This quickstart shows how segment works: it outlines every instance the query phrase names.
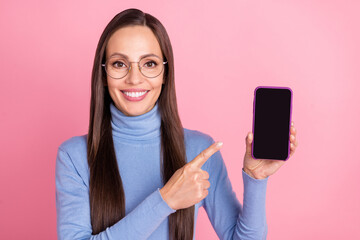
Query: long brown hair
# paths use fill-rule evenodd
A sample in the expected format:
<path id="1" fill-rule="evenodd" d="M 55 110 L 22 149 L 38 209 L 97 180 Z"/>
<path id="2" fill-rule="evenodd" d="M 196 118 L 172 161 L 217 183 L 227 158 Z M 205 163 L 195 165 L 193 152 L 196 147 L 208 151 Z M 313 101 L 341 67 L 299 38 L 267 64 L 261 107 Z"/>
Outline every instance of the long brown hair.
<path id="1" fill-rule="evenodd" d="M 125 196 L 114 148 L 112 135 L 110 105 L 112 100 L 106 85 L 106 74 L 101 65 L 106 59 L 106 45 L 111 35 L 120 28 L 131 25 L 140 25 L 149 27 L 157 38 L 165 60 L 169 63 L 165 65 L 164 76 L 165 82 L 157 102 L 161 115 L 161 172 L 164 185 L 175 172 L 186 164 L 186 158 L 183 128 L 178 114 L 174 78 L 174 64 L 172 48 L 167 32 L 158 19 L 137 9 L 128 9 L 119 13 L 108 23 L 101 36 L 97 46 L 92 72 L 90 113 L 90 117 L 87 144 L 87 154 L 90 171 L 90 199 L 91 221 L 93 234 L 97 234 L 116 223 L 125 216 Z M 180 209 L 169 215 L 169 238 L 175 240 L 188 240 L 193 239 L 194 211 L 194 206 L 184 209 Z"/>

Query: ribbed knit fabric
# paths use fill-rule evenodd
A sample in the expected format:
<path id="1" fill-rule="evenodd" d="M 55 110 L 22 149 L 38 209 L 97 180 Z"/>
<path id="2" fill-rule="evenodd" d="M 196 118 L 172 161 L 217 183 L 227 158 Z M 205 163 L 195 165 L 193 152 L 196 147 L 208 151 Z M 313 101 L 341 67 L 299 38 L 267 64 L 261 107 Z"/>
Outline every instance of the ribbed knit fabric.
<path id="1" fill-rule="evenodd" d="M 168 216 L 176 211 L 167 205 L 159 191 L 162 187 L 160 163 L 161 118 L 157 103 L 148 113 L 137 116 L 126 116 L 111 103 L 111 122 L 115 151 L 126 199 L 125 208 L 126 216 L 115 224 L 97 235 L 92 235 L 89 201 L 89 170 L 87 162 L 86 140 L 87 135 L 73 137 L 63 142 L 58 149 L 56 161 L 56 193 L 57 231 L 59 240 L 68 239 L 100 239 L 104 240 L 127 239 L 131 240 L 150 239 L 156 240 L 169 239 L 168 222 Z M 202 169 L 209 173 L 210 188 L 208 196 L 195 205 L 195 220 L 194 231 L 196 227 L 196 221 L 199 208 L 204 207 L 211 223 L 220 239 L 266 239 L 267 229 L 265 210 L 266 189 L 268 178 L 260 180 L 254 179 L 240 169 L 238 170 L 242 175 L 244 187 L 243 206 L 238 200 L 230 182 L 220 150 L 207 160 Z M 191 161 L 203 150 L 215 142 L 209 135 L 198 131 L 184 128 L 187 162 Z M 232 184 L 241 184 L 241 182 L 236 182 Z"/>

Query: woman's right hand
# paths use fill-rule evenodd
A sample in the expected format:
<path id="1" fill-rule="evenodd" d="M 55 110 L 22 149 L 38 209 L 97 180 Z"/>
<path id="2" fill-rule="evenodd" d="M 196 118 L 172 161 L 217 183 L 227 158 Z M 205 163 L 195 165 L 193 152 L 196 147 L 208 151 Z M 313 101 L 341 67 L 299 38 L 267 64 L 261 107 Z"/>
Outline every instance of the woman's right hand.
<path id="1" fill-rule="evenodd" d="M 191 161 L 184 165 L 182 168 L 178 169 L 160 191 L 161 195 L 165 201 L 172 209 L 176 210 L 180 209 L 187 208 L 199 202 L 203 199 L 208 195 L 208 188 L 210 187 L 209 176 L 208 172 L 201 169 L 204 163 L 216 152 L 222 147 L 222 142 L 214 142 L 211 146 L 204 150 L 197 156 Z"/>

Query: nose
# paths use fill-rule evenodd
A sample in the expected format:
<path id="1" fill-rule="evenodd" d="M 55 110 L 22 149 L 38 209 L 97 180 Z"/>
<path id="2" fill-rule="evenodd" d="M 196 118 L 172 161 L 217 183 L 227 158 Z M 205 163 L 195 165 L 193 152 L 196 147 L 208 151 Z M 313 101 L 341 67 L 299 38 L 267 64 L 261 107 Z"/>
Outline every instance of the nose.
<path id="1" fill-rule="evenodd" d="M 129 72 L 126 77 L 125 82 L 131 84 L 138 84 L 142 82 L 143 82 L 143 75 L 142 75 L 138 66 L 136 62 L 134 64 L 130 63 L 130 67 Z"/>

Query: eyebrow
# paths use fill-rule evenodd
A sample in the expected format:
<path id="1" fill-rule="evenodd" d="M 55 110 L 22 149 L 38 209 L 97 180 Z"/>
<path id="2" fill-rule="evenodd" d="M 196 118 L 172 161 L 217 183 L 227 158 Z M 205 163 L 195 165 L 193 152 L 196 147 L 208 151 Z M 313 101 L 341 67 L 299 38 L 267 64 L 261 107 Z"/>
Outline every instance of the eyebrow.
<path id="1" fill-rule="evenodd" d="M 121 53 L 116 52 L 112 54 L 108 57 L 110 58 L 114 56 L 119 55 L 125 57 L 128 61 L 129 57 L 125 54 L 123 54 Z M 148 54 L 145 54 L 140 56 L 140 59 L 144 57 L 153 56 L 160 57 L 155 54 L 151 53 Z"/>

